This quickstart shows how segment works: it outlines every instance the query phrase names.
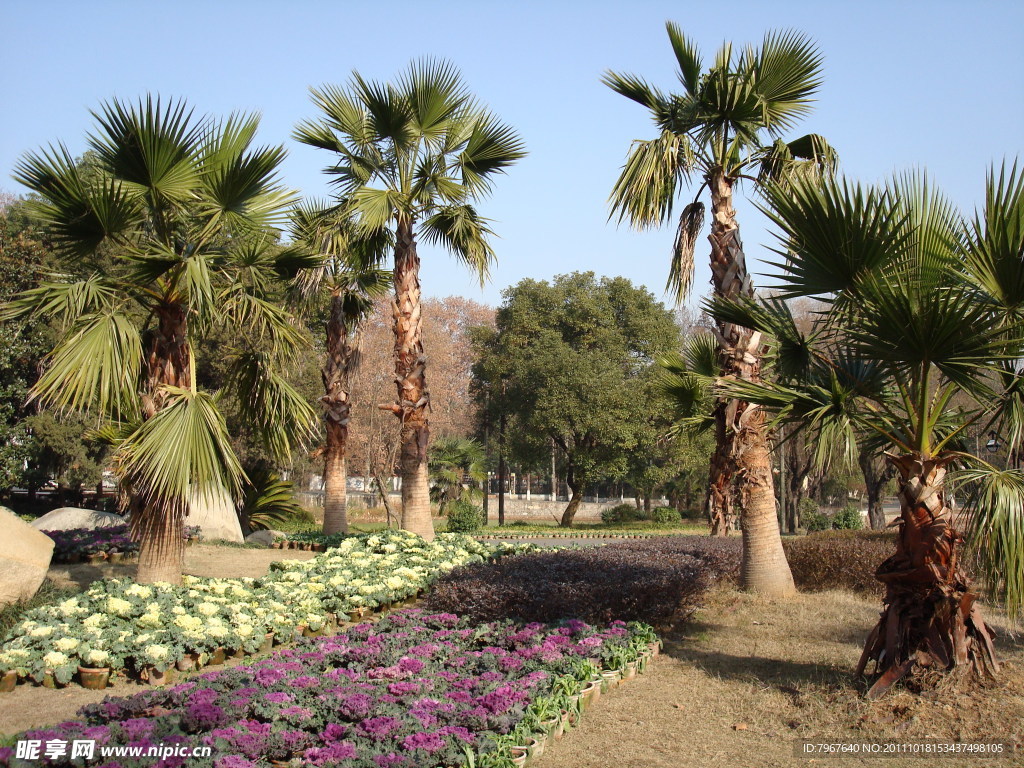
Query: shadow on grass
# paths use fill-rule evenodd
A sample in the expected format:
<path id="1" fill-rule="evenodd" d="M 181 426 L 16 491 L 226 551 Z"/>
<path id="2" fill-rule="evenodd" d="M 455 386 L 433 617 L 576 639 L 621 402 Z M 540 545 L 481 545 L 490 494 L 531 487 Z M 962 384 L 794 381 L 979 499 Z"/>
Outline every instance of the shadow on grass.
<path id="1" fill-rule="evenodd" d="M 827 665 L 754 655 L 743 656 L 696 648 L 683 642 L 669 640 L 665 642 L 664 653 L 671 658 L 691 664 L 713 677 L 756 684 L 786 691 L 810 686 L 821 688 L 857 690 L 852 668 L 837 668 Z"/>

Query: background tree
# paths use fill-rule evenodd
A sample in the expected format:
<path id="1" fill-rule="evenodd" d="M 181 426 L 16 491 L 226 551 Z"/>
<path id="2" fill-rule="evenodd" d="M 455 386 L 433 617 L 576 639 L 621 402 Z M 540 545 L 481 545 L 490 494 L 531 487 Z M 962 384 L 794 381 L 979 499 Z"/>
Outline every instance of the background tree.
<path id="1" fill-rule="evenodd" d="M 668 288 L 680 299 L 687 294 L 692 280 L 694 244 L 703 224 L 704 206 L 699 197 L 706 188 L 711 196 L 711 269 L 715 295 L 726 298 L 754 295 L 733 206 L 734 186 L 743 178 L 759 184 L 763 179 L 816 174 L 833 166 L 836 155 L 822 137 L 811 134 L 787 143 L 780 137 L 807 113 L 821 80 L 821 55 L 806 37 L 795 32 L 767 33 L 760 48 L 746 47 L 735 57 L 731 43 L 724 43 L 707 72 L 696 47 L 673 22 L 666 23 L 668 35 L 678 65 L 683 94 L 665 94 L 635 76 L 608 72 L 603 79 L 610 88 L 649 109 L 659 134 L 655 139 L 634 142 L 611 196 L 612 211 L 641 229 L 671 222 L 673 205 L 680 186 L 696 173 L 701 183 L 694 198 L 682 211 L 673 248 Z M 757 407 L 736 399 L 723 399 L 715 404 L 716 450 L 711 459 L 709 482 L 721 491 L 711 495 L 714 532 L 724 535 L 729 529 L 733 502 L 738 498 L 743 516 L 744 553 L 741 580 L 743 588 L 775 594 L 788 594 L 795 591 L 779 536 L 768 442 L 763 416 Z M 718 324 L 720 374 L 754 382 L 760 379 L 760 335 L 728 323 Z"/>
<path id="2" fill-rule="evenodd" d="M 359 227 L 366 235 L 389 229 L 394 241 L 394 286 L 393 325 L 397 402 L 388 407 L 401 421 L 402 527 L 429 539 L 434 537 L 429 500 L 427 460 L 430 396 L 426 381 L 426 357 L 423 345 L 417 236 L 448 249 L 484 280 L 494 255 L 488 239 L 492 232 L 472 204 L 491 190 L 494 176 L 526 154 L 516 133 L 477 104 L 450 63 L 425 60 L 413 63 L 397 83 L 368 82 L 356 73 L 345 90 L 332 86 L 312 90 L 313 100 L 326 117 L 298 125 L 295 136 L 299 141 L 339 154 L 338 164 L 328 169 L 338 190 L 339 205 L 353 214 Z"/>
<path id="3" fill-rule="evenodd" d="M 634 286 L 626 278 L 596 278 L 592 272 L 558 276 L 553 283 L 525 279 L 504 293 L 505 299 L 496 316 L 497 331 L 480 333 L 477 347 L 479 358 L 475 371 L 478 392 L 490 391 L 491 422 L 496 424 L 502 412 L 506 413 L 508 450 L 513 459 L 526 466 L 547 467 L 552 440 L 563 456 L 565 476 L 572 495 L 561 519 L 561 526 L 570 526 L 589 483 L 626 474 L 629 458 L 646 426 L 648 403 L 638 394 L 647 391 L 655 374 L 655 359 L 677 347 L 680 334 L 671 314 L 647 291 Z"/>
<path id="4" fill-rule="evenodd" d="M 37 450 L 27 421 L 37 410 L 34 404 L 27 404 L 29 389 L 38 376 L 41 361 L 52 346 L 55 331 L 46 321 L 11 318 L 0 324 L 0 494 L 7 494 L 15 485 L 32 488 L 49 479 L 38 473 L 25 476 L 25 463 Z M 6 302 L 19 292 L 35 287 L 55 265 L 40 225 L 28 214 L 25 201 L 10 195 L 0 195 L 0 302 Z"/>
<path id="5" fill-rule="evenodd" d="M 916 667 L 992 674 L 996 668 L 991 634 L 982 617 L 960 551 L 964 539 L 953 523 L 945 488 L 947 469 L 963 461 L 975 467 L 969 477 L 989 491 L 970 522 L 993 586 L 1001 585 L 1011 611 L 1020 609 L 1024 541 L 1018 521 L 1024 500 L 1022 478 L 996 470 L 966 453 L 963 437 L 973 423 L 1008 416 L 1020 380 L 1019 361 L 1024 352 L 1022 259 L 1024 255 L 1024 181 L 1014 172 L 989 179 L 985 210 L 970 228 L 925 178 L 903 177 L 882 191 L 833 182 L 818 185 L 799 182 L 790 189 L 769 188 L 768 196 L 785 258 L 782 276 L 788 296 L 818 296 L 830 306 L 813 335 L 797 332 L 780 302 L 716 301 L 715 314 L 721 320 L 745 324 L 777 339 L 782 371 L 804 372 L 780 383 L 731 382 L 730 391 L 779 410 L 779 418 L 796 428 L 812 429 L 819 450 L 854 457 L 859 446 L 882 442 L 897 473 L 901 512 L 895 553 L 880 565 L 876 575 L 886 585 L 885 610 L 867 640 L 857 674 L 872 660 L 880 674 L 867 694 L 875 698 Z M 1002 381 L 992 373 L 1013 370 L 1015 374 Z M 971 405 L 950 409 L 954 396 Z"/>
<path id="6" fill-rule="evenodd" d="M 238 114 L 223 121 L 195 118 L 185 103 L 148 98 L 133 106 L 113 100 L 96 113 L 97 131 L 88 138 L 96 165 L 82 169 L 62 146 L 23 156 L 15 177 L 42 198 L 31 209 L 44 221 L 69 275 L 24 292 L 5 306 L 5 317 L 44 315 L 61 322 L 62 332 L 32 395 L 54 408 L 86 412 L 103 427 L 99 433 L 114 447 L 114 464 L 129 498 L 132 532 L 140 541 L 139 581 L 180 582 L 183 556 L 182 528 L 193 497 L 226 489 L 238 492 L 242 473 L 213 394 L 196 389 L 192 342 L 197 332 L 219 320 L 274 341 L 272 353 L 246 352 L 235 361 L 232 385 L 246 394 L 239 401 L 273 452 L 285 456 L 311 422 L 312 412 L 280 374 L 278 354 L 304 342 L 286 313 L 267 295 L 305 263 L 301 253 L 268 249 L 276 233 L 270 228 L 284 216 L 295 197 L 277 184 L 276 170 L 285 153 L 281 147 L 253 148 L 258 119 Z"/>

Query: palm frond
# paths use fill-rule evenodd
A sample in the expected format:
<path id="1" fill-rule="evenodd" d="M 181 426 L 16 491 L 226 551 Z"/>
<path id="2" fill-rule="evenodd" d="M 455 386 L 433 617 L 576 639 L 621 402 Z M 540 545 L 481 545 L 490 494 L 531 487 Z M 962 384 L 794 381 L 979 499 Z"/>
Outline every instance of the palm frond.
<path id="1" fill-rule="evenodd" d="M 114 99 L 102 106 L 100 112 L 92 112 L 102 131 L 89 136 L 89 145 L 97 154 L 101 166 L 113 177 L 134 188 L 155 206 L 184 204 L 192 194 L 196 184 L 198 171 L 195 161 L 196 147 L 205 128 L 205 120 L 193 121 L 193 114 L 184 101 L 168 100 L 165 105 L 160 98 L 149 97 L 135 105 L 129 105 Z"/>
<path id="2" fill-rule="evenodd" d="M 1024 470 L 1015 469 L 999 470 L 975 459 L 968 469 L 955 473 L 955 479 L 967 488 L 969 495 L 966 506 L 967 516 L 967 535 L 970 548 L 976 555 L 978 564 L 990 593 L 1002 601 L 1011 619 L 1020 616 L 1024 605 Z"/>
<path id="3" fill-rule="evenodd" d="M 693 202 L 684 207 L 680 217 L 673 248 L 669 274 L 666 286 L 666 290 L 678 305 L 689 295 L 694 269 L 694 252 L 697 238 L 703 226 L 705 208 L 702 202 Z"/>
<path id="4" fill-rule="evenodd" d="M 670 21 L 666 23 L 666 28 L 679 69 L 679 78 L 687 93 L 692 96 L 697 94 L 699 86 L 702 67 L 702 61 L 696 45 L 689 39 L 685 35 L 676 23 Z"/>
<path id="5" fill-rule="evenodd" d="M 230 377 L 243 416 L 275 459 L 282 462 L 288 461 L 293 451 L 310 442 L 318 420 L 316 411 L 282 374 L 282 367 L 275 357 L 265 352 L 250 351 L 239 355 L 232 366 Z"/>
<path id="6" fill-rule="evenodd" d="M 634 226 L 641 229 L 660 225 L 669 222 L 678 184 L 688 176 L 696 162 L 689 138 L 664 131 L 657 138 L 647 141 L 635 141 L 610 197 L 612 215 L 617 213 L 619 222 L 627 220 Z"/>
<path id="7" fill-rule="evenodd" d="M 1024 173 L 1019 172 L 1016 161 L 1009 170 L 1003 165 L 997 174 L 994 168 L 989 171 L 986 180 L 986 201 L 983 210 L 975 215 L 970 227 L 965 250 L 965 269 L 967 277 L 1004 314 L 1019 320 L 1024 313 Z"/>
<path id="8" fill-rule="evenodd" d="M 45 369 L 30 393 L 32 397 L 51 407 L 95 413 L 104 418 L 133 417 L 138 408 L 138 389 L 142 358 L 142 343 L 138 329 L 130 317 L 116 310 L 110 309 L 101 312 L 84 315 L 69 330 L 45 361 Z"/>
<path id="9" fill-rule="evenodd" d="M 126 484 L 136 495 L 151 502 L 157 501 L 173 509 L 186 510 L 190 496 L 212 494 L 224 488 L 233 495 L 239 494 L 243 472 L 232 447 L 226 424 L 213 396 L 176 387 L 166 387 L 167 400 L 165 406 L 123 440 L 117 455 L 116 465 Z"/>
<path id="10" fill-rule="evenodd" d="M 442 246 L 451 252 L 478 276 L 482 287 L 485 283 L 495 256 L 493 249 L 488 239 L 494 234 L 487 225 L 487 220 L 478 215 L 474 207 L 469 205 L 442 207 L 422 223 L 421 228 L 423 239 L 427 242 Z"/>

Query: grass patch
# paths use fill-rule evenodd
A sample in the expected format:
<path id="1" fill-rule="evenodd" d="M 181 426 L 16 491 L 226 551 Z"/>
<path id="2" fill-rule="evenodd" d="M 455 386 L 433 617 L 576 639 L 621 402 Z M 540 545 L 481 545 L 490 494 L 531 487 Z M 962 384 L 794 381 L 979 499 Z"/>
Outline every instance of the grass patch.
<path id="1" fill-rule="evenodd" d="M 24 614 L 32 609 L 61 602 L 81 592 L 81 589 L 76 586 L 60 585 L 47 578 L 43 582 L 36 594 L 31 598 L 7 605 L 0 609 L 0 637 L 5 636 L 9 630 L 21 621 Z"/>

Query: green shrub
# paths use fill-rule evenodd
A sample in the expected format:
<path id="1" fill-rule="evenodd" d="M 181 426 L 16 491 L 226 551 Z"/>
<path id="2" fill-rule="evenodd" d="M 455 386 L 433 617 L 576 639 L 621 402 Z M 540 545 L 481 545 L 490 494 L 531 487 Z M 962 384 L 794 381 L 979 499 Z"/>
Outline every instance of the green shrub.
<path id="1" fill-rule="evenodd" d="M 859 530 L 863 529 L 863 518 L 857 506 L 852 504 L 848 504 L 839 512 L 832 517 L 832 528 L 840 530 Z"/>
<path id="2" fill-rule="evenodd" d="M 601 513 L 602 522 L 608 525 L 613 525 L 635 521 L 640 519 L 640 511 L 632 504 L 623 503 L 604 510 Z"/>
<path id="3" fill-rule="evenodd" d="M 832 526 L 830 520 L 826 515 L 816 510 L 801 514 L 801 521 L 807 532 L 810 533 L 829 530 Z"/>
<path id="4" fill-rule="evenodd" d="M 651 520 L 656 523 L 679 523 L 681 518 L 678 511 L 671 507 L 659 507 L 652 510 L 651 515 Z"/>
<path id="5" fill-rule="evenodd" d="M 841 530 L 837 531 L 825 531 L 802 537 L 788 537 L 783 540 L 786 555 L 797 587 L 802 590 L 815 591 L 827 589 L 846 589 L 865 594 L 880 595 L 884 587 L 874 576 L 876 568 L 894 552 L 895 535 L 890 531 L 863 531 Z"/>
<path id="6" fill-rule="evenodd" d="M 483 523 L 483 514 L 481 508 L 465 500 L 456 500 L 446 504 L 447 528 L 448 532 L 471 533 L 480 529 Z"/>

